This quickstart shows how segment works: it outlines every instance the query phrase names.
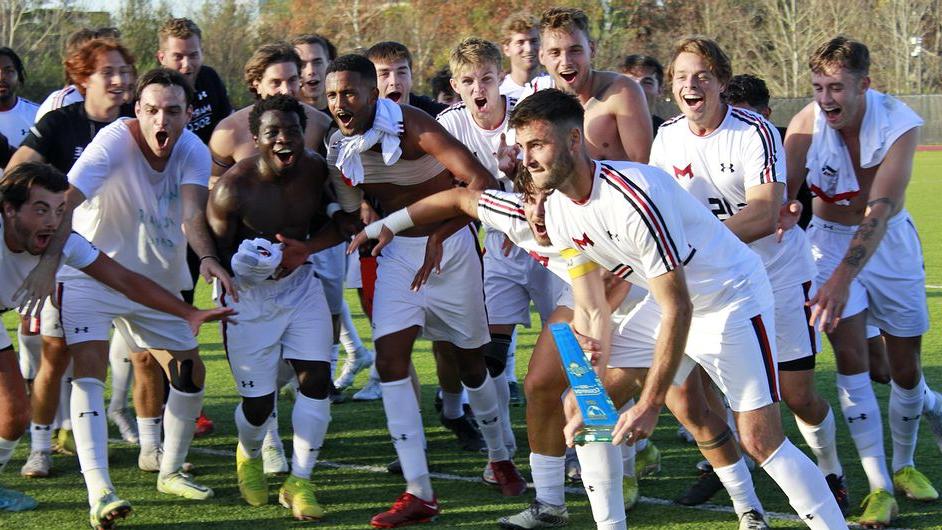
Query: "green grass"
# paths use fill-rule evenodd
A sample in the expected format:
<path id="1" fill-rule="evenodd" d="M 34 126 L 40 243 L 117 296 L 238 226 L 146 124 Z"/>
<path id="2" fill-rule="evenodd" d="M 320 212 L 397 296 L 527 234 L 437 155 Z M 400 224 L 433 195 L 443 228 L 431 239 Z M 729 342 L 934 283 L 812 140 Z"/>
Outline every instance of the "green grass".
<path id="1" fill-rule="evenodd" d="M 196 441 L 189 460 L 197 466 L 198 479 L 215 490 L 216 498 L 207 502 L 190 502 L 156 493 L 155 476 L 136 470 L 136 447 L 115 443 L 111 448 L 111 474 L 120 494 L 134 503 L 135 515 L 121 526 L 141 528 L 285 528 L 303 525 L 291 520 L 287 511 L 276 504 L 275 494 L 281 480 L 271 480 L 272 505 L 251 509 L 240 500 L 235 482 L 234 458 L 208 454 L 200 450 L 233 451 L 236 443 L 232 414 L 237 398 L 216 327 L 208 325 L 199 338 L 208 370 L 206 409 L 218 428 L 214 435 Z M 84 486 L 75 457 L 55 456 L 55 476 L 45 480 L 26 480 L 17 475 L 29 447 L 25 439 L 2 477 L 2 485 L 31 493 L 42 503 L 37 511 L 18 514 L 0 513 L 0 528 L 82 528 L 88 518 Z M 404 489 L 400 478 L 385 473 L 347 468 L 318 467 L 314 472 L 318 495 L 328 514 L 323 521 L 309 525 L 321 528 L 366 528 L 371 515 L 385 508 Z M 396 456 L 387 435 L 381 403 L 350 403 L 334 406 L 332 425 L 320 457 L 327 462 L 381 467 Z M 907 203 L 920 230 L 925 253 L 928 285 L 942 285 L 942 220 L 935 212 L 934 201 L 942 195 L 942 153 L 919 153 Z M 444 510 L 437 527 L 494 528 L 497 517 L 525 508 L 533 494 L 507 501 L 486 485 L 440 479 L 433 482 Z M 451 435 L 439 426 L 431 403 L 436 382 L 428 342 L 419 342 L 413 355 L 424 386 L 422 407 L 427 428 L 432 471 L 477 478 L 485 461 L 481 456 L 455 450 Z M 664 455 L 662 473 L 641 483 L 643 496 L 672 500 L 695 477 L 694 464 L 701 458 L 694 447 L 681 444 L 675 436 L 676 420 L 664 413 L 653 438 Z M 731 514 L 643 503 L 628 517 L 632 528 L 668 528 L 672 529 L 737 528 Z M 942 503 L 919 504 L 900 498 L 901 515 L 897 526 L 915 528 L 942 528 Z M 866 495 L 866 481 L 844 424 L 838 423 L 840 450 L 854 502 Z M 936 327 L 923 340 L 923 363 L 929 384 L 942 389 L 942 336 Z M 918 465 L 937 485 L 942 486 L 942 459 L 926 426 L 922 426 L 917 456 Z M 763 472 L 754 475 L 759 495 L 768 511 L 792 513 L 782 494 Z M 818 356 L 817 383 L 836 410 L 834 361 L 829 349 Z M 572 528 L 595 528 L 585 496 L 572 494 L 567 496 Z M 536 331 L 521 330 L 518 341 L 517 371 L 522 381 Z M 512 410 L 520 448 L 518 460 L 525 474 L 529 476 L 523 408 Z M 282 434 L 290 447 L 290 403 L 281 402 Z M 942 289 L 929 289 L 930 314 L 938 315 L 942 305 Z M 785 419 L 786 432 L 799 446 L 803 445 L 791 417 Z M 360 313 L 355 319 L 365 340 L 370 329 Z M 801 528 L 796 521 L 774 520 L 773 527 Z M 876 393 L 883 404 L 887 400 L 887 388 L 879 385 Z M 200 290 L 200 305 L 210 305 L 206 288 Z M 3 319 L 8 330 L 13 330 L 12 314 Z M 715 498 L 716 504 L 729 504 L 724 493 Z M 362 385 L 367 375 L 361 374 L 355 387 Z M 351 308 L 360 307 L 348 293 Z"/>

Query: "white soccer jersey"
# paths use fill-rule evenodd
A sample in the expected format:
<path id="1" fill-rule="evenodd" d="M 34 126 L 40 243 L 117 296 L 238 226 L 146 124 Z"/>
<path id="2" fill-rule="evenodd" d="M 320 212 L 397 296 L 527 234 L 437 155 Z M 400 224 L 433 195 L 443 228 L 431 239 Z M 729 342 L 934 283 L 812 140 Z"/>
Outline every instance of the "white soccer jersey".
<path id="1" fill-rule="evenodd" d="M 148 277 L 172 292 L 190 289 L 192 285 L 186 262 L 186 241 L 182 228 L 183 219 L 181 185 L 190 184 L 207 187 L 210 173 L 211 159 L 207 148 L 194 133 L 185 129 L 174 147 L 163 171 L 156 171 L 150 166 L 127 125 L 128 119 L 120 119 L 101 130 L 87 147 L 68 174 L 70 183 L 85 195 L 86 201 L 76 209 L 73 215 L 73 229 L 87 238 L 103 252 L 127 268 Z M 85 276 L 75 270 L 64 269 L 59 277 L 66 279 Z"/>
<path id="2" fill-rule="evenodd" d="M 499 170 L 498 165 L 497 153 L 501 143 L 501 134 L 505 134 L 507 145 L 513 145 L 515 141 L 514 130 L 508 127 L 510 113 L 516 105 L 516 99 L 508 96 L 501 96 L 505 102 L 505 115 L 501 124 L 493 129 L 484 129 L 475 122 L 465 103 L 460 102 L 441 112 L 436 118 L 446 130 L 464 144 L 498 181 L 504 191 L 511 191 L 513 187 L 511 180 Z"/>
<path id="3" fill-rule="evenodd" d="M 12 252 L 4 241 L 0 246 L 0 276 L 3 280 L 0 284 L 0 309 L 11 308 L 16 305 L 12 298 L 13 293 L 19 288 L 26 277 L 39 262 L 40 256 L 31 254 L 27 252 Z M 83 237 L 74 233 L 69 236 L 63 249 L 61 263 L 78 269 L 85 268 L 97 259 L 99 251 Z M 0 234 L 3 230 L 3 222 L 0 218 Z"/>
<path id="4" fill-rule="evenodd" d="M 756 113 L 728 105 L 725 118 L 717 129 L 705 136 L 699 136 L 692 132 L 686 118 L 682 114 L 666 122 L 660 127 L 651 149 L 650 164 L 674 176 L 677 182 L 712 212 L 719 220 L 724 221 L 746 206 L 746 189 L 772 182 L 786 182 L 785 156 L 780 135 L 773 125 Z M 814 265 L 805 232 L 796 226 L 784 234 L 782 242 L 778 243 L 775 233 L 748 244 L 762 259 L 773 289 L 793 286 L 812 280 Z M 786 193 L 783 189 L 781 201 L 786 202 Z"/>
<path id="5" fill-rule="evenodd" d="M 740 241 L 695 199 L 676 184 L 671 177 L 659 169 L 643 164 L 621 161 L 594 161 L 594 173 L 591 194 L 584 202 L 574 202 L 560 192 L 548 195 L 545 206 L 547 231 L 552 241 L 571 243 L 588 257 L 620 277 L 647 288 L 649 279 L 669 272 L 683 265 L 695 316 L 722 313 L 750 318 L 772 307 L 771 291 L 759 258 Z"/>
<path id="6" fill-rule="evenodd" d="M 520 99 L 526 91 L 526 86 L 518 85 L 512 78 L 510 74 L 504 75 L 504 77 L 499 87 L 500 94 L 516 99 Z"/>
<path id="7" fill-rule="evenodd" d="M 50 111 L 78 102 L 84 101 L 84 98 L 75 85 L 69 85 L 64 88 L 54 91 L 47 96 L 38 109 L 35 116 L 34 123 L 38 123 L 43 116 Z"/>
<path id="8" fill-rule="evenodd" d="M 22 97 L 17 97 L 17 102 L 10 110 L 6 111 L 0 112 L 0 134 L 4 135 L 12 148 L 17 148 L 29 132 L 30 127 L 34 124 L 38 106 L 37 104 Z"/>

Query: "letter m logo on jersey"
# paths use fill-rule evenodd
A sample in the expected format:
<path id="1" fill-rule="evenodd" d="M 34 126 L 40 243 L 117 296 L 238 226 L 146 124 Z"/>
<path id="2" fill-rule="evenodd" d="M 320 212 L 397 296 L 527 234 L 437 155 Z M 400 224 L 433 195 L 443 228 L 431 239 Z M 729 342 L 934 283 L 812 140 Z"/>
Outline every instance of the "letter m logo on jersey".
<path id="1" fill-rule="evenodd" d="M 691 179 L 694 177 L 690 163 L 687 166 L 682 169 L 677 168 L 676 166 L 672 166 L 673 168 L 675 178 L 678 179 L 685 176 Z"/>
<path id="2" fill-rule="evenodd" d="M 529 251 L 529 255 L 535 260 L 540 263 L 544 267 L 548 267 L 549 262 L 549 258 L 533 251 Z"/>
<path id="3" fill-rule="evenodd" d="M 583 233 L 581 239 L 572 238 L 573 243 L 581 250 L 584 250 L 588 246 L 594 246 L 594 243 L 589 237 L 586 233 Z"/>

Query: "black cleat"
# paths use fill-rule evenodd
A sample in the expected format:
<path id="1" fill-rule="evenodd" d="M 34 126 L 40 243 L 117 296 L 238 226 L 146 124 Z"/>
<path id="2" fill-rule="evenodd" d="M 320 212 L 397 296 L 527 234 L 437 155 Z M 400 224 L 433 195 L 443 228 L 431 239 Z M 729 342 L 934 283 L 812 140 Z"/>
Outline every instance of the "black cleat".
<path id="1" fill-rule="evenodd" d="M 675 500 L 676 503 L 686 506 L 696 506 L 704 503 L 708 501 L 718 492 L 724 488 L 717 474 L 712 471 L 701 473 L 696 482 L 691 485 L 682 495 Z"/>
<path id="2" fill-rule="evenodd" d="M 839 477 L 836 474 L 832 473 L 826 476 L 826 481 L 843 515 L 846 517 L 849 512 L 849 495 L 843 475 Z"/>
<path id="3" fill-rule="evenodd" d="M 440 420 L 442 425 L 452 431 L 457 437 L 459 445 L 463 450 L 468 451 L 478 452 L 486 449 L 486 444 L 481 433 L 471 420 L 467 414 L 451 420 L 440 414 Z"/>

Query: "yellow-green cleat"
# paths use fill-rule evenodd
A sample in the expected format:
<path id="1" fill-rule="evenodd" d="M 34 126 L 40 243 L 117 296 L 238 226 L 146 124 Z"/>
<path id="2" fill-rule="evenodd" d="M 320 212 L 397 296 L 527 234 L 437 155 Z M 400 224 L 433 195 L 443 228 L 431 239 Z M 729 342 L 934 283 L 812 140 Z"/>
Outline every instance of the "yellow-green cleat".
<path id="1" fill-rule="evenodd" d="M 246 453 L 240 443 L 237 447 L 236 455 L 237 473 L 239 489 L 243 499 L 251 506 L 262 506 L 267 504 L 269 495 L 267 479 L 264 470 L 263 458 L 259 456 L 255 458 L 250 458 Z"/>
<path id="2" fill-rule="evenodd" d="M 861 505 L 864 510 L 858 522 L 864 528 L 869 528 L 882 529 L 889 525 L 898 515 L 898 505 L 893 495 L 884 489 L 877 489 L 865 497 Z"/>
<path id="3" fill-rule="evenodd" d="M 117 520 L 128 517 L 131 513 L 132 509 L 130 503 L 122 499 L 118 498 L 114 491 L 109 489 L 106 489 L 101 492 L 101 496 L 94 506 L 90 510 L 89 522 L 91 527 L 97 530 L 101 530 L 114 528 Z"/>
<path id="4" fill-rule="evenodd" d="M 162 493 L 169 494 L 192 500 L 205 500 L 213 497 L 213 490 L 205 486 L 196 483 L 190 475 L 179 471 L 158 477 L 157 486 L 157 490 Z"/>
<path id="5" fill-rule="evenodd" d="M 71 429 L 59 429 L 56 438 L 56 446 L 55 448 L 58 453 L 72 456 L 77 454 L 74 436 Z"/>
<path id="6" fill-rule="evenodd" d="M 637 451 L 635 459 L 635 477 L 640 478 L 656 474 L 661 470 L 661 455 L 659 450 L 650 440 L 643 451 Z"/>
<path id="7" fill-rule="evenodd" d="M 623 492 L 625 508 L 626 512 L 631 511 L 636 505 L 639 499 L 639 486 L 637 477 L 633 476 L 630 477 L 626 476 L 623 479 Z"/>
<path id="8" fill-rule="evenodd" d="M 324 511 L 318 502 L 314 493 L 313 485 L 310 480 L 304 480 L 293 475 L 289 475 L 279 492 L 279 501 L 281 505 L 292 510 L 293 517 L 298 520 L 315 520 L 324 517 Z"/>
<path id="9" fill-rule="evenodd" d="M 895 487 L 904 492 L 908 498 L 919 501 L 931 501 L 939 499 L 939 494 L 925 475 L 911 466 L 906 466 L 893 474 L 893 482 Z"/>

